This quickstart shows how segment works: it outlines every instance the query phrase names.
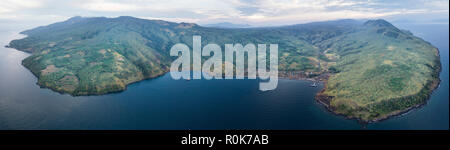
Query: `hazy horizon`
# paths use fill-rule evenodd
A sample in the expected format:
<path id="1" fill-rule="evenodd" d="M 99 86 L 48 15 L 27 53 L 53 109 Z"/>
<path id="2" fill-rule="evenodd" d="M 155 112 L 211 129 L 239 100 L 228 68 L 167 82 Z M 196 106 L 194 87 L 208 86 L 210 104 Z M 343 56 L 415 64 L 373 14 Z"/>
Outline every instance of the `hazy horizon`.
<path id="1" fill-rule="evenodd" d="M 254 27 L 273 26 L 278 26 L 330 20 L 349 19 L 379 19 L 381 18 L 394 23 L 416 23 L 439 24 L 448 24 L 449 12 L 449 0 L 440 0 L 432 1 L 426 0 L 398 1 L 368 0 L 364 1 L 360 0 L 296 0 L 288 1 L 284 0 L 280 1 L 266 0 L 259 1 L 249 0 L 231 0 L 227 1 L 211 0 L 199 0 L 186 2 L 169 0 L 167 1 L 143 0 L 124 1 L 120 0 L 95 0 L 91 1 L 83 0 L 67 2 L 66 1 L 44 0 L 0 0 L 3 3 L 0 6 L 0 25 L 27 28 L 51 24 L 51 23 L 63 21 L 75 16 L 92 17 L 107 17 L 130 16 L 145 19 L 156 19 L 174 22 L 187 22 L 202 25 L 226 22 L 237 24 L 247 24 Z"/>

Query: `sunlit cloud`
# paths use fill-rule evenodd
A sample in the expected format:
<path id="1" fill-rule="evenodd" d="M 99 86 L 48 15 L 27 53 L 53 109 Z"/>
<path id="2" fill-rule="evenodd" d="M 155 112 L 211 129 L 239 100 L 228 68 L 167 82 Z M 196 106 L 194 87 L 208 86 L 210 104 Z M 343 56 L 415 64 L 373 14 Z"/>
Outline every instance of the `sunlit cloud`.
<path id="1" fill-rule="evenodd" d="M 184 1 L 174 0 L 85 0 L 68 1 L 48 0 L 0 0 L 0 22 L 7 20 L 11 21 L 32 20 L 36 22 L 49 23 L 56 21 L 61 21 L 74 16 L 104 16 L 108 17 L 127 16 L 133 16 L 146 19 L 157 19 L 178 22 L 192 22 L 201 24 L 223 22 L 244 23 L 259 26 L 291 24 L 325 20 L 348 19 L 393 18 L 391 17 L 412 14 L 439 14 L 426 18 L 411 18 L 409 19 L 428 20 L 448 20 L 449 0 L 409 0 L 401 1 L 379 0 L 224 0 L 188 0 Z"/>

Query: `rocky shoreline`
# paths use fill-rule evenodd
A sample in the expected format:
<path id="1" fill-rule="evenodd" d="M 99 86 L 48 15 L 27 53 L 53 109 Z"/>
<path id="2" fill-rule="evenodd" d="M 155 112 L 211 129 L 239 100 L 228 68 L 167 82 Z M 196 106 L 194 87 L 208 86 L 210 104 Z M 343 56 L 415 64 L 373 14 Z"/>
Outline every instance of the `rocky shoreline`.
<path id="1" fill-rule="evenodd" d="M 441 81 L 440 76 L 440 74 L 442 70 L 442 65 L 440 62 L 440 58 L 438 64 L 438 66 L 433 75 L 435 78 L 426 85 L 422 90 L 427 93 L 426 94 L 423 98 L 422 102 L 415 105 L 409 107 L 405 109 L 401 110 L 394 111 L 388 114 L 378 118 L 376 118 L 369 120 L 364 120 L 360 118 L 358 118 L 354 116 L 347 116 L 347 115 L 336 112 L 336 108 L 332 107 L 331 104 L 332 99 L 335 97 L 324 94 L 325 91 L 327 87 L 327 82 L 329 75 L 325 78 L 323 79 L 324 87 L 321 91 L 317 93 L 314 99 L 321 104 L 325 106 L 325 108 L 331 112 L 336 115 L 344 116 L 347 119 L 356 119 L 359 123 L 364 124 L 373 123 L 388 119 L 394 117 L 402 115 L 407 113 L 414 109 L 419 108 L 423 106 L 427 103 L 430 98 L 432 93 L 439 87 Z M 419 99 L 421 95 L 420 91 L 418 94 L 409 96 L 402 98 L 414 98 L 419 97 Z"/>
<path id="2" fill-rule="evenodd" d="M 433 92 L 438 86 L 440 82 L 440 80 L 438 80 L 437 84 L 433 83 L 433 87 L 428 94 L 429 96 L 423 102 L 413 106 L 407 108 L 403 110 L 393 111 L 395 112 L 389 113 L 389 114 L 379 118 L 377 118 L 370 120 L 363 120 L 359 118 L 353 116 L 349 116 L 339 113 L 336 112 L 334 107 L 330 106 L 331 101 L 333 100 L 333 96 L 329 96 L 323 93 L 324 92 L 326 87 L 326 83 L 324 83 L 324 89 L 317 93 L 314 99 L 321 104 L 331 112 L 331 113 L 345 117 L 347 119 L 356 119 L 359 123 L 364 124 L 373 123 L 385 120 L 393 117 L 400 116 L 409 112 L 414 109 L 419 108 L 425 105 Z"/>
<path id="3" fill-rule="evenodd" d="M 429 83 L 426 99 L 422 103 L 409 107 L 405 109 L 392 112 L 387 115 L 377 118 L 370 120 L 363 120 L 359 118 L 352 116 L 348 116 L 343 114 L 337 113 L 335 108 L 331 106 L 331 101 L 333 100 L 333 96 L 326 95 L 324 92 L 327 87 L 327 81 L 331 74 L 330 73 L 316 72 L 294 71 L 279 71 L 279 78 L 294 80 L 304 80 L 323 83 L 324 87 L 322 90 L 315 95 L 314 99 L 328 109 L 331 112 L 336 115 L 341 115 L 348 119 L 355 119 L 359 122 L 363 124 L 371 123 L 380 121 L 384 120 L 407 113 L 415 108 L 419 108 L 425 105 L 431 94 L 439 85 L 440 81 L 439 76 L 440 71 L 441 73 L 441 65 L 436 72 L 437 78 Z M 129 85 L 146 80 L 153 79 L 164 75 L 170 71 L 167 71 L 152 77 L 147 77 L 137 81 L 126 84 L 124 88 L 116 91 L 112 91 L 104 93 L 88 94 L 78 94 L 62 92 L 57 89 L 43 85 L 38 82 L 36 84 L 40 86 L 40 88 L 46 88 L 58 93 L 63 94 L 68 94 L 72 96 L 95 96 L 108 94 L 119 93 L 125 91 Z M 35 73 L 25 66 L 32 74 L 39 78 Z M 30 52 L 22 50 L 18 50 L 28 53 Z"/>

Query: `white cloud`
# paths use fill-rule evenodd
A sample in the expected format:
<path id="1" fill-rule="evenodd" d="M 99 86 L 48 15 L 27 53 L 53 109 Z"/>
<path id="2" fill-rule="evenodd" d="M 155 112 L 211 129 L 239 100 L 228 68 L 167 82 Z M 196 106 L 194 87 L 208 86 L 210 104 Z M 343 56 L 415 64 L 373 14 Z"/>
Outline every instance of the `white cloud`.
<path id="1" fill-rule="evenodd" d="M 46 0 L 0 0 L 0 19 L 21 20 L 31 20 L 51 23 L 56 20 L 63 20 L 70 17 L 78 15 L 85 16 L 100 16 L 113 17 L 126 15 L 150 19 L 159 19 L 171 21 L 182 22 L 210 23 L 227 21 L 238 23 L 247 23 L 255 25 L 273 25 L 290 24 L 314 21 L 350 18 L 356 19 L 363 18 L 382 18 L 394 15 L 426 13 L 444 12 L 448 12 L 448 0 L 436 0 L 432 1 L 424 0 L 393 1 L 365 0 L 224 0 L 163 0 L 78 0 L 72 1 Z"/>
<path id="2" fill-rule="evenodd" d="M 143 8 L 139 6 L 134 4 L 125 3 L 109 2 L 101 0 L 102 1 L 93 1 L 88 3 L 84 3 L 80 5 L 81 8 L 92 11 L 98 11 L 115 12 L 134 11 L 136 11 L 141 9 Z"/>
<path id="3" fill-rule="evenodd" d="M 28 0 L 2 0 L 1 2 L 0 9 L 0 13 L 5 13 L 10 12 L 17 11 L 21 9 L 25 9 L 34 8 L 41 6 L 41 5 L 40 1 Z"/>

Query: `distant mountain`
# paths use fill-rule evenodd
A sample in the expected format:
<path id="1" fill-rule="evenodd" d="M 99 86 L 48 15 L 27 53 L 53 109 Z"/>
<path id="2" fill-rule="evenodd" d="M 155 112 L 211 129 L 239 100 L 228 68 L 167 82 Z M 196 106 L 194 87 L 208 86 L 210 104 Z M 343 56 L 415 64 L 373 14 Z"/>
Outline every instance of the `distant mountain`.
<path id="1" fill-rule="evenodd" d="M 202 44 L 215 43 L 222 46 L 222 51 L 225 43 L 277 43 L 279 47 L 279 72 L 281 77 L 292 78 L 312 78 L 325 81 L 325 87 L 315 98 L 335 113 L 358 119 L 364 122 L 377 121 L 413 108 L 424 103 L 433 89 L 438 86 L 439 80 L 440 63 L 438 50 L 427 42 L 407 32 L 400 30 L 385 20 L 371 20 L 364 22 L 353 20 L 340 20 L 276 27 L 254 28 L 217 28 L 205 27 L 190 23 L 176 23 L 158 20 L 148 20 L 125 16 L 116 18 L 94 17 L 95 18 L 75 17 L 63 22 L 61 22 L 21 32 L 29 36 L 25 38 L 11 41 L 9 46 L 33 54 L 29 57 L 23 60 L 22 64 L 38 77 L 38 84 L 56 91 L 73 95 L 96 95 L 125 90 L 128 84 L 150 78 L 159 76 L 169 71 L 170 63 L 174 58 L 169 55 L 170 48 L 177 43 L 185 43 L 192 47 L 192 35 L 202 35 Z"/>
<path id="2" fill-rule="evenodd" d="M 207 24 L 202 26 L 208 27 L 223 28 L 249 28 L 253 26 L 246 24 L 236 24 L 228 22 L 220 22 L 222 23 Z"/>

